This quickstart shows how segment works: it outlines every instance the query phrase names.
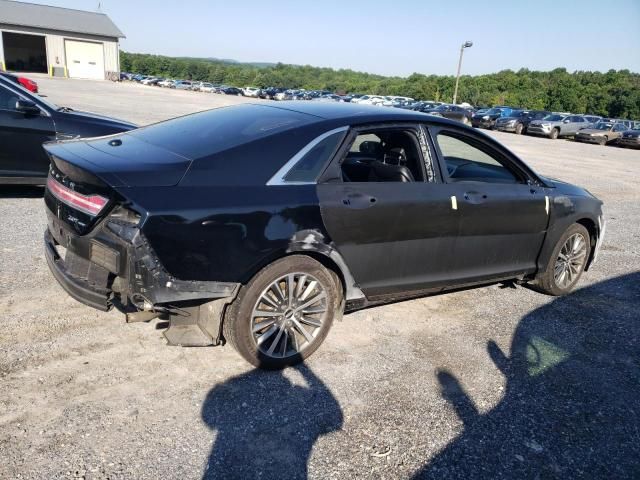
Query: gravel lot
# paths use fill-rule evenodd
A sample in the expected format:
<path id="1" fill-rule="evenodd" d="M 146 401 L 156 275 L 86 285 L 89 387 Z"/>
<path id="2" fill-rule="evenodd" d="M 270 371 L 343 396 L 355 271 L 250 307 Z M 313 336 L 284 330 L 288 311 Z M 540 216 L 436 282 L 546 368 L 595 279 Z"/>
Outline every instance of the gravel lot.
<path id="1" fill-rule="evenodd" d="M 497 133 L 493 134 L 541 173 L 585 186 L 606 202 L 607 235 L 598 264 L 582 278 L 580 291 L 557 300 L 522 287 L 499 285 L 400 303 L 350 314 L 334 326 L 324 344 L 305 366 L 281 372 L 253 371 L 230 347 L 190 349 L 166 346 L 156 323 L 125 325 L 121 313 L 102 313 L 72 301 L 48 273 L 41 240 L 46 221 L 39 189 L 0 188 L 0 417 L 0 478 L 149 478 L 466 478 L 638 478 L 640 474 L 640 173 L 640 151 Z M 37 77 L 42 92 L 58 104 L 119 117 L 142 124 L 247 99 L 134 85 Z"/>

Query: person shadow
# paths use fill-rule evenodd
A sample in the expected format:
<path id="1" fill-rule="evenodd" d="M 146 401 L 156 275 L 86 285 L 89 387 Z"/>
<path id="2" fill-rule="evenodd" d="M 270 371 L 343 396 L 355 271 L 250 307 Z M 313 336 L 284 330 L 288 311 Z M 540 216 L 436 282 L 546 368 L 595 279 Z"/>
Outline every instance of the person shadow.
<path id="1" fill-rule="evenodd" d="M 214 444 L 203 475 L 203 479 L 283 479 L 307 479 L 307 465 L 313 446 L 319 437 L 341 429 L 343 422 L 342 409 L 328 388 L 307 365 L 301 364 L 282 371 L 272 371 L 254 370 L 235 377 L 213 388 L 208 394 L 202 408 L 201 415 L 206 425 L 217 432 Z"/>
<path id="2" fill-rule="evenodd" d="M 454 373 L 443 369 L 436 372 L 442 395 L 453 408 L 464 426 L 464 431 L 415 474 L 415 479 L 466 478 L 640 478 L 640 271 L 583 288 L 568 296 L 559 298 L 525 316 L 519 323 L 512 340 L 510 356 L 506 355 L 494 341 L 488 341 L 488 355 L 506 379 L 505 395 L 496 406 L 485 413 L 481 413 Z"/>

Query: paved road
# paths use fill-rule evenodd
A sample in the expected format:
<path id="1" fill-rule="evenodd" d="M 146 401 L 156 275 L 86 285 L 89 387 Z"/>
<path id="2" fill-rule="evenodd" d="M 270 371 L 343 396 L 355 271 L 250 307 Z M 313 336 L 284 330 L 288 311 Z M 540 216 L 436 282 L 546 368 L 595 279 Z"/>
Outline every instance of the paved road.
<path id="1" fill-rule="evenodd" d="M 0 459 L 0 478 L 315 478 L 638 478 L 640 474 L 640 329 L 638 325 L 640 305 L 640 152 L 497 133 L 498 137 L 541 173 L 583 185 L 606 202 L 608 233 L 598 265 L 582 279 L 579 292 L 556 300 L 525 288 L 497 285 L 371 309 L 349 315 L 332 329 L 325 343 L 305 366 L 281 372 L 252 371 L 229 347 L 192 349 L 165 346 L 158 323 L 125 325 L 120 313 L 99 313 L 72 300 L 55 283 L 46 268 L 40 240 L 46 223 L 39 189 L 3 189 L 0 198 Z M 42 91 L 58 104 L 114 115 L 142 124 L 246 99 L 105 82 L 42 79 L 38 78 Z"/>

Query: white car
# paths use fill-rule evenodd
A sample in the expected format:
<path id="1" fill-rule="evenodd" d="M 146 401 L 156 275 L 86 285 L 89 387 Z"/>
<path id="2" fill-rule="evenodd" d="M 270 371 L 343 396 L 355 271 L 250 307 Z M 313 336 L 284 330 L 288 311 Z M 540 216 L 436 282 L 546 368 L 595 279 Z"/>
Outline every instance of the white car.
<path id="1" fill-rule="evenodd" d="M 148 77 L 146 78 L 140 82 L 140 83 L 144 85 L 148 85 L 153 84 L 151 83 L 157 80 L 157 78 L 155 77 Z"/>
<path id="2" fill-rule="evenodd" d="M 256 87 L 246 87 L 242 89 L 243 95 L 247 97 L 258 97 L 260 93 L 260 89 Z"/>
<path id="3" fill-rule="evenodd" d="M 404 102 L 413 101 L 415 100 L 409 97 L 397 96 L 387 96 L 386 95 L 385 100 L 382 104 L 385 106 L 395 106 L 393 105 L 399 102 Z"/>
<path id="4" fill-rule="evenodd" d="M 171 87 L 174 83 L 174 81 L 169 79 L 167 79 L 160 81 L 157 85 L 161 87 L 167 88 Z"/>
<path id="5" fill-rule="evenodd" d="M 384 97 L 372 95 L 362 95 L 364 96 L 360 97 L 356 103 L 360 104 L 371 105 L 381 105 L 386 100 Z"/>
<path id="6" fill-rule="evenodd" d="M 199 89 L 201 92 L 208 93 L 212 93 L 215 91 L 215 87 L 213 84 L 206 82 L 202 82 L 200 85 Z"/>

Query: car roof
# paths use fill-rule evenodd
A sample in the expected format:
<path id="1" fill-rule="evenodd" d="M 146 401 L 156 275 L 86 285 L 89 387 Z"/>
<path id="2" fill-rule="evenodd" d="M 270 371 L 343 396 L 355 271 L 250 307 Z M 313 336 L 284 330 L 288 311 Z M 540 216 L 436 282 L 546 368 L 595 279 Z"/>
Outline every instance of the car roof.
<path id="1" fill-rule="evenodd" d="M 271 104 L 253 104 L 267 108 L 278 108 L 318 117 L 318 119 L 327 120 L 343 121 L 347 123 L 356 123 L 394 121 L 426 121 L 438 123 L 459 125 L 459 123 L 446 119 L 429 115 L 416 111 L 377 106 L 346 103 L 284 101 Z"/>

